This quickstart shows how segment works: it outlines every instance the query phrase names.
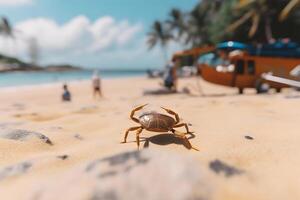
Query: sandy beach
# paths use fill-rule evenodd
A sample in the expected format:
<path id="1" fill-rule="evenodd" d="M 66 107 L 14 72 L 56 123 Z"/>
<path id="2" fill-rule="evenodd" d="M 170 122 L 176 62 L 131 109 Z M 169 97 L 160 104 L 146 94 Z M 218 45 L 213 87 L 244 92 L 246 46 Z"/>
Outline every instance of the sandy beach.
<path id="1" fill-rule="evenodd" d="M 299 124 L 300 124 L 299 94 L 288 89 L 279 94 L 256 95 L 254 90 L 247 90 L 245 95 L 237 95 L 237 90 L 207 83 L 201 80 L 200 84 L 206 96 L 199 95 L 195 79 L 180 80 L 180 90 L 184 87 L 188 87 L 192 94 L 143 95 L 143 91 L 160 88 L 157 79 L 150 80 L 143 77 L 135 78 L 107 79 L 103 81 L 104 99 L 94 100 L 91 94 L 91 83 L 87 81 L 73 82 L 69 84 L 73 98 L 71 103 L 62 103 L 60 99 L 61 91 L 61 84 L 55 84 L 17 88 L 1 88 L 0 93 L 0 187 L 1 199 L 94 199 L 115 199 L 102 197 L 96 198 L 91 192 L 91 188 L 96 188 L 98 183 L 94 181 L 91 174 L 88 179 L 79 171 L 93 161 L 126 152 L 136 152 L 135 133 L 130 133 L 126 144 L 121 144 L 126 129 L 137 124 L 129 119 L 130 111 L 135 107 L 146 103 L 150 104 L 140 114 L 144 111 L 154 110 L 164 113 L 160 105 L 176 111 L 184 122 L 191 124 L 190 128 L 196 136 L 188 140 L 201 151 L 186 148 L 184 144 L 172 139 L 172 135 L 157 137 L 160 133 L 144 131 L 141 135 L 141 152 L 156 156 L 173 155 L 184 159 L 180 162 L 184 166 L 185 158 L 191 161 L 190 169 L 203 174 L 199 179 L 203 185 L 192 190 L 200 191 L 205 189 L 203 199 L 247 199 L 251 200 L 300 199 L 299 187 L 300 183 L 300 159 L 297 154 L 300 150 Z M 165 165 L 171 168 L 167 172 L 176 170 L 176 164 L 171 161 Z M 153 173 L 149 167 L 139 166 L 140 170 L 147 169 L 149 174 Z M 151 180 L 158 182 L 163 176 Z M 119 184 L 113 184 L 117 188 L 123 187 Z M 133 184 L 135 179 L 127 180 Z M 181 184 L 173 182 L 175 187 Z M 151 191 L 155 186 L 147 188 Z M 144 199 L 140 196 L 134 199 Z M 127 183 L 126 177 L 122 182 Z M 145 185 L 152 186 L 146 181 Z M 131 187 L 130 190 L 139 190 Z"/>

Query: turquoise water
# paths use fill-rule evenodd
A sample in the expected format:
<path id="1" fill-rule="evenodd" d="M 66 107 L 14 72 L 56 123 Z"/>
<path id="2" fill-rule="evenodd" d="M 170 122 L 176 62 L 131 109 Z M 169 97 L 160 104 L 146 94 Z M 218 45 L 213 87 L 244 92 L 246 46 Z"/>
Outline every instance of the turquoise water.
<path id="1" fill-rule="evenodd" d="M 92 78 L 93 70 L 83 70 L 81 71 L 58 72 L 16 72 L 4 73 L 0 74 L 0 87 L 15 86 L 32 85 L 48 83 L 65 82 L 75 80 L 86 80 Z M 141 71 L 100 71 L 101 78 L 108 78 L 129 77 L 145 75 L 145 72 Z"/>

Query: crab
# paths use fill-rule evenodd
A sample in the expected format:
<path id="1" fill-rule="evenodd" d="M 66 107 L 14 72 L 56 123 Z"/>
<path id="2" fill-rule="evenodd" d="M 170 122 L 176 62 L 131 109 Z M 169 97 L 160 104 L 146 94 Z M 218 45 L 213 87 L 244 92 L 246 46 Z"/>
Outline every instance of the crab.
<path id="1" fill-rule="evenodd" d="M 135 126 L 128 129 L 125 133 L 124 139 L 122 143 L 126 143 L 129 132 L 134 131 L 136 131 L 136 142 L 139 150 L 140 142 L 140 135 L 141 133 L 144 129 L 148 131 L 155 132 L 167 132 L 171 131 L 174 135 L 174 136 L 182 139 L 187 142 L 190 148 L 199 151 L 199 150 L 191 145 L 186 136 L 187 134 L 191 134 L 194 132 L 190 132 L 187 124 L 185 123 L 180 123 L 180 119 L 178 114 L 175 112 L 169 109 L 162 107 L 161 108 L 165 110 L 168 113 L 174 116 L 175 120 L 173 117 L 163 114 L 155 112 L 150 112 L 144 113 L 138 117 L 139 118 L 134 117 L 135 112 L 140 110 L 149 104 L 146 104 L 141 106 L 137 107 L 131 111 L 130 118 L 135 122 L 140 124 L 140 126 Z M 180 127 L 185 127 L 186 131 L 186 133 L 182 133 L 174 129 Z"/>

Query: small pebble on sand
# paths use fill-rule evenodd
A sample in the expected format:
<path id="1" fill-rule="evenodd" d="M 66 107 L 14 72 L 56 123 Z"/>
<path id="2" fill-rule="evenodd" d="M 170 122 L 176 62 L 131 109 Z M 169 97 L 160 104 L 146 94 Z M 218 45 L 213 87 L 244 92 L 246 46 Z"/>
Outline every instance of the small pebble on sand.
<path id="1" fill-rule="evenodd" d="M 254 138 L 250 136 L 246 135 L 245 138 L 246 139 L 250 140 L 254 140 Z"/>

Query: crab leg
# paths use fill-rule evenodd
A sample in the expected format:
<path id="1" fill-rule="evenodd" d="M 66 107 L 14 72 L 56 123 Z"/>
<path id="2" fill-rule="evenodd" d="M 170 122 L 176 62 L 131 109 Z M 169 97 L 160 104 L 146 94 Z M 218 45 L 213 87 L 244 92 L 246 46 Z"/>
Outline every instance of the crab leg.
<path id="1" fill-rule="evenodd" d="M 139 151 L 140 141 L 140 137 L 139 136 L 143 129 L 144 128 L 141 128 L 137 130 L 136 133 L 136 140 L 138 148 Z"/>
<path id="2" fill-rule="evenodd" d="M 135 112 L 142 109 L 144 107 L 148 105 L 149 104 L 147 104 L 137 107 L 131 111 L 130 118 L 134 121 L 138 123 L 139 123 L 139 120 L 138 119 L 134 117 Z"/>
<path id="3" fill-rule="evenodd" d="M 124 141 L 120 143 L 126 143 L 128 135 L 130 131 L 134 131 L 143 128 L 140 126 L 136 127 L 132 127 L 127 130 L 124 137 Z"/>
<path id="4" fill-rule="evenodd" d="M 169 109 L 162 107 L 161 108 L 163 109 L 168 113 L 175 116 L 176 120 L 175 124 L 178 124 L 180 121 L 179 115 L 175 112 Z"/>
<path id="5" fill-rule="evenodd" d="M 174 125 L 174 128 L 183 127 L 184 126 L 187 132 L 187 133 L 184 134 L 190 134 L 194 132 L 190 132 L 187 124 L 185 123 L 181 123 L 179 124 Z"/>
<path id="6" fill-rule="evenodd" d="M 188 139 L 185 135 L 185 134 L 180 132 L 173 129 L 172 128 L 172 132 L 176 138 L 177 137 L 183 139 L 183 140 L 187 145 L 189 149 L 193 149 L 197 151 L 199 151 L 198 149 L 192 146 Z"/>

